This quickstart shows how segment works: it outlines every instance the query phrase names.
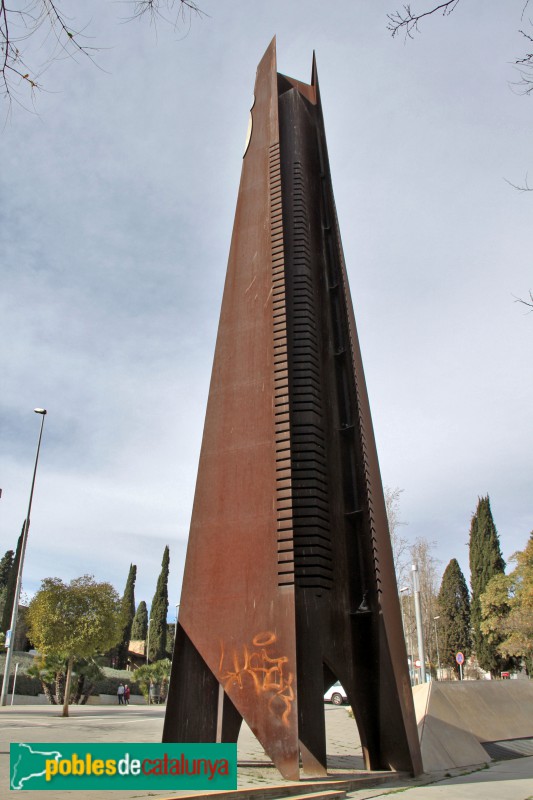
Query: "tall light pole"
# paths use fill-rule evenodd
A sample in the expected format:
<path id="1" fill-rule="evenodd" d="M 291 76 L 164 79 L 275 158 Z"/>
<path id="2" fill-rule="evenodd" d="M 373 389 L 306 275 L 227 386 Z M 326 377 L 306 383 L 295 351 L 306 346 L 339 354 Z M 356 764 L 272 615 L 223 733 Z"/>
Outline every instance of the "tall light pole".
<path id="1" fill-rule="evenodd" d="M 22 575 L 27 541 L 30 524 L 31 510 L 37 469 L 44 424 L 45 416 L 47 413 L 46 409 L 37 408 L 33 411 L 42 416 L 41 424 L 37 448 L 30 494 L 28 508 L 26 518 L 24 522 L 19 564 L 18 569 L 17 576 L 10 627 L 10 644 L 6 651 L 6 657 L 2 687 L 0 698 L 0 706 L 5 706 L 7 703 L 7 699 L 11 662 L 13 649 L 15 645 L 15 639 L 18 610 L 22 581 Z"/>
<path id="2" fill-rule="evenodd" d="M 149 655 L 150 635 L 150 626 L 152 621 L 151 617 L 148 622 L 147 636 L 146 657 L 146 664 L 150 663 L 149 662 Z"/>
<path id="3" fill-rule="evenodd" d="M 414 657 L 412 645 L 410 628 L 406 631 L 406 626 L 403 605 L 403 599 L 402 594 L 409 591 L 410 587 L 405 586 L 399 589 L 400 597 L 400 603 L 402 619 L 402 623 L 404 631 L 404 638 L 406 639 L 408 648 L 409 649 L 408 658 L 409 674 L 411 685 L 414 683 L 413 658 Z"/>
<path id="4" fill-rule="evenodd" d="M 424 638 L 420 599 L 420 591 L 418 567 L 416 563 L 412 565 L 413 589 L 414 593 L 415 609 L 417 631 L 420 666 L 420 673 L 421 681 L 424 685 L 426 681 L 425 651 L 424 646 Z"/>
<path id="5" fill-rule="evenodd" d="M 438 615 L 433 618 L 434 622 L 435 637 L 436 641 L 437 657 L 438 668 L 437 675 L 438 680 L 441 670 L 440 656 L 439 647 L 438 633 L 436 620 L 440 619 L 440 615 Z"/>

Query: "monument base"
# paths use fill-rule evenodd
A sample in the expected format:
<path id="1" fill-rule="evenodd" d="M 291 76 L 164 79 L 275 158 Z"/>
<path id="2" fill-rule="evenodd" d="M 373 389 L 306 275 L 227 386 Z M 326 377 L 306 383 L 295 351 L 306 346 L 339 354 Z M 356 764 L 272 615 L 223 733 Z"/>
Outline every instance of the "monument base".
<path id="1" fill-rule="evenodd" d="M 492 760 L 481 743 L 533 737 L 533 682 L 529 680 L 489 681 L 433 682 L 413 688 L 414 703 L 422 754 L 424 772 L 435 772 L 466 767 L 484 765 Z"/>

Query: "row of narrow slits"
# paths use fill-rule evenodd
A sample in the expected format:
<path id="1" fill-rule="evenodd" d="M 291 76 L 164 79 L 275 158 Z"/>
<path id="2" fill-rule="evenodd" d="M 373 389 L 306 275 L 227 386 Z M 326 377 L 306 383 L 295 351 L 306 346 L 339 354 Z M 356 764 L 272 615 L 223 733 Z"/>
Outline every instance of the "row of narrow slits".
<path id="1" fill-rule="evenodd" d="M 290 420 L 289 409 L 289 380 L 287 346 L 287 326 L 282 206 L 282 196 L 279 142 L 270 146 L 269 163 L 270 216 L 271 229 L 273 306 L 275 425 L 277 546 L 278 550 L 278 586 L 294 585 L 293 513 L 292 504 Z"/>
<path id="2" fill-rule="evenodd" d="M 317 313 L 313 288 L 312 259 L 304 178 L 302 165 L 296 161 L 293 166 L 293 246 L 291 270 L 291 293 L 290 394 L 291 413 L 292 473 L 294 544 L 296 584 L 302 588 L 312 588 L 320 592 L 331 588 L 333 575 L 331 549 L 331 540 L 323 411 L 320 346 Z"/>
<path id="3" fill-rule="evenodd" d="M 355 344 L 352 339 L 352 332 L 349 327 L 348 334 L 351 364 L 354 370 L 357 411 L 358 430 L 364 474 L 371 542 L 372 554 L 378 599 L 382 592 L 382 585 L 379 552 L 378 548 L 372 488 L 367 442 L 367 435 L 365 423 L 361 410 L 362 402 L 355 364 Z M 339 243 L 340 276 L 345 306 L 349 303 L 349 291 L 346 280 L 346 270 L 342 248 Z M 336 212 L 333 207 L 334 223 L 334 230 L 338 241 L 340 244 L 340 234 Z"/>
<path id="4" fill-rule="evenodd" d="M 365 504 L 368 508 L 373 563 L 378 595 L 382 592 L 379 559 L 373 505 L 365 423 L 361 412 L 362 404 L 354 354 L 356 345 L 352 338 L 352 331 L 348 323 L 349 291 L 337 217 L 334 201 L 327 180 L 321 141 L 319 136 L 319 149 L 322 166 L 322 200 L 327 218 L 325 222 L 326 250 L 326 269 L 333 337 L 333 346 L 336 359 L 337 391 L 344 479 L 345 516 L 352 524 L 356 533 L 360 579 L 364 591 L 368 582 L 364 570 L 363 544 L 361 540 Z M 364 485 L 358 485 L 357 448 L 360 453 Z M 350 390 L 350 374 L 353 374 L 355 389 L 355 409 Z M 333 203 L 330 209 L 328 199 Z"/>

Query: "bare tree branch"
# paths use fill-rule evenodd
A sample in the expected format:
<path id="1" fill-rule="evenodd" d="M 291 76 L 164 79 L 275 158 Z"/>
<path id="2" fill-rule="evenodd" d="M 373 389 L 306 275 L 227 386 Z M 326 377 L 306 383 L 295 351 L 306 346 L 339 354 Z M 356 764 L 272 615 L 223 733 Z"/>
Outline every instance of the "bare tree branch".
<path id="1" fill-rule="evenodd" d="M 419 23 L 425 18 L 438 13 L 444 16 L 449 16 L 456 8 L 460 0 L 448 0 L 434 6 L 428 10 L 417 13 L 413 10 L 410 4 L 404 4 L 402 11 L 395 11 L 387 15 L 387 28 L 391 33 L 394 38 L 398 33 L 403 32 L 406 39 L 413 39 L 415 34 L 419 32 Z M 517 58 L 514 62 L 520 78 L 513 85 L 519 87 L 519 93 L 527 95 L 533 94 L 533 52 L 526 52 L 523 57 Z M 533 27 L 533 21 L 526 18 L 526 13 L 531 0 L 525 0 L 520 17 L 522 22 L 527 21 L 529 25 Z M 529 43 L 533 43 L 533 36 L 521 28 L 519 32 Z"/>
<path id="2" fill-rule="evenodd" d="M 404 5 L 402 11 L 396 11 L 387 15 L 388 22 L 387 27 L 394 38 L 402 30 L 407 38 L 414 38 L 414 34 L 419 32 L 419 24 L 422 19 L 436 13 L 441 12 L 443 16 L 449 16 L 454 10 L 461 0 L 449 0 L 436 6 L 431 9 L 418 14 L 412 11 L 410 4 Z"/>
<path id="3" fill-rule="evenodd" d="M 75 58 L 81 55 L 89 58 L 94 64 L 94 56 L 100 49 L 90 45 L 84 28 L 79 28 L 62 11 L 59 4 L 60 0 L 18 0 L 18 7 L 8 7 L 5 0 L 0 0 L 0 96 L 7 100 L 10 106 L 13 101 L 22 104 L 19 95 L 26 88 L 30 88 L 32 98 L 37 90 L 43 89 L 39 79 L 52 62 L 62 58 Z M 126 0 L 133 9 L 132 19 L 148 15 L 153 23 L 159 19 L 176 27 L 204 14 L 193 0 Z M 38 63 L 36 53 L 44 53 L 43 63 Z"/>
<path id="4" fill-rule="evenodd" d="M 504 179 L 511 187 L 519 191 L 524 192 L 528 192 L 533 191 L 533 187 L 529 187 L 528 180 L 528 175 L 526 172 L 525 180 L 523 185 L 515 184 L 505 178 Z"/>
<path id="5" fill-rule="evenodd" d="M 513 297 L 515 297 L 515 302 L 522 304 L 529 308 L 529 312 L 530 314 L 533 310 L 533 293 L 531 290 L 529 291 L 530 301 L 525 300 L 517 297 L 513 295 Z"/>
<path id="6" fill-rule="evenodd" d="M 400 496 L 403 490 L 397 487 L 393 489 L 389 487 L 384 487 L 384 494 L 386 510 L 394 562 L 397 584 L 399 589 L 407 583 L 409 572 L 409 544 L 408 540 L 400 535 L 399 528 L 408 524 L 400 519 Z"/>
<path id="7" fill-rule="evenodd" d="M 521 58 L 514 61 L 521 80 L 517 82 L 514 85 L 521 87 L 521 93 L 526 95 L 533 92 L 533 53 L 527 53 Z M 528 42 L 533 43 L 533 37 L 520 28 L 519 32 Z"/>
<path id="8" fill-rule="evenodd" d="M 64 57 L 74 58 L 81 53 L 92 60 L 96 49 L 84 43 L 85 36 L 82 30 L 78 30 L 69 24 L 69 20 L 61 11 L 55 0 L 27 0 L 26 5 L 18 10 L 6 7 L 5 0 L 0 0 L 0 50 L 3 56 L 0 72 L 0 91 L 5 100 L 20 102 L 18 95 L 20 87 L 29 86 L 33 95 L 36 90 L 41 89 L 40 77 L 51 62 Z M 45 53 L 44 63 L 30 63 L 23 54 L 27 49 L 37 52 L 41 50 Z M 35 41 L 34 47 L 30 39 Z"/>
<path id="9" fill-rule="evenodd" d="M 154 23 L 159 19 L 176 26 L 181 22 L 183 23 L 190 22 L 193 16 L 203 16 L 204 14 L 195 2 L 191 0 L 127 0 L 133 7 L 132 19 L 141 17 L 145 15 L 149 16 Z"/>

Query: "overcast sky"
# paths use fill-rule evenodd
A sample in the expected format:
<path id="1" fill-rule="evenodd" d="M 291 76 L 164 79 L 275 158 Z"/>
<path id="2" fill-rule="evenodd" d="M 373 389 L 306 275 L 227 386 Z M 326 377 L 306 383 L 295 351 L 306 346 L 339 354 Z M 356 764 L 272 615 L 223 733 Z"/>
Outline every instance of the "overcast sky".
<path id="1" fill-rule="evenodd" d="M 170 619 L 179 595 L 216 332 L 256 66 L 273 35 L 277 34 L 278 70 L 309 82 L 312 52 L 316 50 L 335 194 L 363 355 L 384 484 L 402 488 L 401 511 L 407 537 L 434 540 L 441 570 L 456 556 L 469 580 L 467 546 L 470 520 L 479 496 L 489 493 L 505 559 L 525 546 L 533 525 L 532 314 L 513 300 L 532 289 L 533 195 L 510 188 L 533 172 L 532 97 L 521 96 L 511 84 L 518 79 L 511 62 L 528 48 L 518 32 L 523 0 L 501 3 L 464 0 L 450 18 L 428 18 L 414 41 L 390 38 L 385 15 L 396 8 L 395 0 L 296 1 L 200 0 L 207 16 L 177 30 L 144 22 L 120 23 L 127 6 L 107 0 L 75 1 L 64 5 L 100 49 L 95 66 L 86 59 L 56 62 L 43 76 L 34 114 L 14 107 L 3 129 L 0 175 L 1 355 L 0 554 L 15 546 L 26 512 L 40 419 L 31 409 L 48 408 L 24 576 L 24 589 L 31 594 L 48 575 L 69 580 L 87 572 L 123 591 L 130 562 L 138 565 L 136 599 L 151 602 L 165 544 L 171 546 Z"/>

